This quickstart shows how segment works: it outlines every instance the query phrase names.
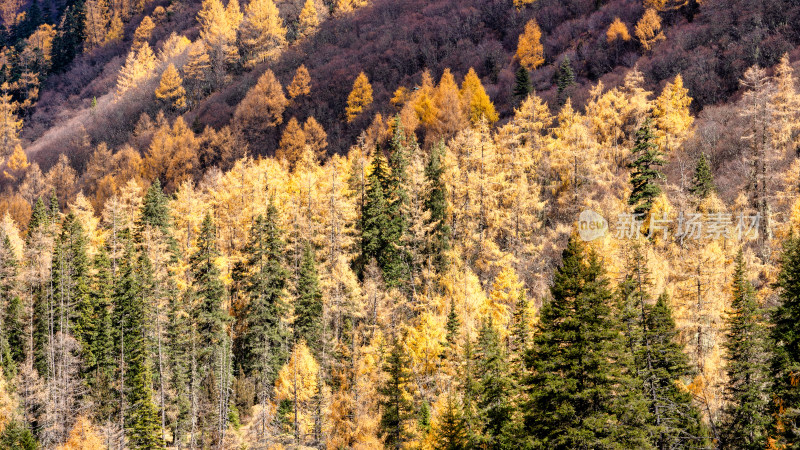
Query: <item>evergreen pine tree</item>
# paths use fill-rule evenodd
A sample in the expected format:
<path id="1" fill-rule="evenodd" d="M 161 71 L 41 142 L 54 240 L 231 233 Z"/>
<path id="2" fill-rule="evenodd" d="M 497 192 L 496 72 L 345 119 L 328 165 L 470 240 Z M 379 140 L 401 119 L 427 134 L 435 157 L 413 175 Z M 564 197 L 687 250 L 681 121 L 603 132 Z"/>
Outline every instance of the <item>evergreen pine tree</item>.
<path id="1" fill-rule="evenodd" d="M 483 435 L 481 439 L 483 448 L 494 449 L 511 448 L 514 443 L 514 433 L 512 393 L 513 383 L 507 360 L 507 353 L 501 341 L 498 332 L 490 319 L 484 322 L 480 330 L 476 347 L 477 365 L 480 369 L 480 375 L 478 380 L 479 392 L 477 406 L 483 419 L 482 429 Z"/>
<path id="2" fill-rule="evenodd" d="M 283 265 L 285 247 L 278 224 L 278 210 L 271 200 L 265 217 L 259 215 L 251 226 L 249 241 L 245 249 L 245 254 L 249 255 L 246 266 L 251 268 L 244 281 L 244 289 L 250 299 L 241 315 L 238 327 L 244 330 L 237 343 L 238 363 L 244 368 L 245 373 L 257 377 L 259 394 L 263 395 L 273 385 L 279 371 L 288 356 L 288 334 L 281 322 L 286 312 L 287 306 L 285 302 L 288 274 Z"/>
<path id="3" fill-rule="evenodd" d="M 530 398 L 526 405 L 524 419 L 525 434 L 534 448 L 572 449 L 577 448 L 600 448 L 612 443 L 624 448 L 650 448 L 641 420 L 647 413 L 637 409 L 641 404 L 641 394 L 631 387 L 635 384 L 625 366 L 614 362 L 624 360 L 621 325 L 618 321 L 616 312 L 611 309 L 611 295 L 600 260 L 594 252 L 587 253 L 583 245 L 573 235 L 562 255 L 562 264 L 556 271 L 551 289 L 552 298 L 542 306 L 538 332 L 525 359 L 532 372 L 526 385 Z"/>
<path id="4" fill-rule="evenodd" d="M 196 307 L 194 313 L 194 318 L 197 325 L 197 332 L 200 339 L 198 343 L 200 364 L 205 364 L 212 367 L 219 347 L 223 343 L 228 317 L 222 306 L 226 291 L 220 277 L 220 271 L 216 264 L 216 260 L 220 255 L 217 244 L 216 228 L 210 213 L 207 213 L 201 225 L 200 233 L 197 240 L 197 249 L 190 259 L 190 263 L 193 280 L 193 294 L 196 298 Z"/>
<path id="5" fill-rule="evenodd" d="M 4 235 L 0 244 L 0 365 L 3 373 L 10 379 L 15 376 L 17 363 L 21 362 L 23 354 L 22 344 L 23 332 L 21 321 L 21 307 L 19 299 L 16 294 L 17 264 L 9 238 Z"/>
<path id="6" fill-rule="evenodd" d="M 558 96 L 558 104 L 563 106 L 566 101 L 568 88 L 575 84 L 575 75 L 569 57 L 565 55 L 557 71 L 556 77 Z"/>
<path id="7" fill-rule="evenodd" d="M 83 10 L 83 1 L 77 1 L 66 9 L 59 25 L 57 33 L 53 40 L 52 47 L 52 68 L 53 72 L 58 73 L 65 71 L 74 58 L 81 52 L 83 43 L 85 39 L 84 17 Z"/>
<path id="8" fill-rule="evenodd" d="M 445 184 L 442 178 L 444 171 L 442 160 L 444 156 L 444 143 L 441 141 L 432 148 L 429 161 L 425 168 L 425 175 L 428 186 L 427 196 L 424 205 L 425 211 L 429 213 L 426 222 L 428 226 L 426 256 L 432 259 L 433 266 L 441 273 L 445 271 L 448 265 L 448 259 L 446 253 L 450 248 L 450 228 L 447 222 L 447 193 Z"/>
<path id="9" fill-rule="evenodd" d="M 512 93 L 517 104 L 521 103 L 533 90 L 532 84 L 528 70 L 524 66 L 520 66 L 515 75 L 515 84 Z"/>
<path id="10" fill-rule="evenodd" d="M 629 166 L 632 170 L 630 178 L 632 190 L 627 203 L 634 207 L 634 214 L 645 216 L 650 212 L 653 202 L 661 193 L 661 188 L 655 183 L 664 176 L 658 168 L 664 164 L 663 155 L 654 141 L 655 137 L 652 132 L 652 121 L 648 118 L 636 134 L 635 146 L 632 150 L 634 159 Z"/>
<path id="11" fill-rule="evenodd" d="M 770 365 L 771 395 L 773 399 L 770 412 L 774 415 L 772 435 L 774 439 L 773 446 L 779 448 L 800 441 L 800 392 L 797 388 L 798 376 L 800 372 L 800 329 L 796 326 L 800 318 L 800 239 L 791 235 L 785 243 L 780 262 L 781 266 L 776 285 L 779 289 L 780 302 L 773 312 L 771 337 L 773 350 Z"/>
<path id="12" fill-rule="evenodd" d="M 709 166 L 705 153 L 701 153 L 700 157 L 698 160 L 689 190 L 690 193 L 701 199 L 707 198 L 715 189 L 713 178 L 713 175 Z"/>
<path id="13" fill-rule="evenodd" d="M 467 432 L 461 408 L 462 406 L 452 392 L 447 394 L 447 398 L 445 408 L 440 417 L 438 429 L 436 431 L 434 441 L 434 448 L 438 450 L 467 450 Z"/>
<path id="14" fill-rule="evenodd" d="M 413 418 L 413 407 L 409 390 L 411 382 L 411 376 L 408 358 L 399 339 L 395 337 L 392 342 L 390 352 L 386 359 L 384 369 L 388 377 L 384 385 L 378 389 L 382 397 L 381 404 L 382 410 L 380 424 L 380 432 L 387 448 L 401 449 L 410 439 L 408 424 Z"/>
<path id="15" fill-rule="evenodd" d="M 91 281 L 90 294 L 94 308 L 94 337 L 91 347 L 91 352 L 94 357 L 92 365 L 87 365 L 87 371 L 90 375 L 90 384 L 96 401 L 99 417 L 106 417 L 113 405 L 111 386 L 113 381 L 115 362 L 116 358 L 113 334 L 112 313 L 111 309 L 113 304 L 114 284 L 110 259 L 106 247 L 102 247 L 93 260 L 94 274 Z"/>
<path id="16" fill-rule="evenodd" d="M 451 298 L 450 306 L 450 310 L 447 317 L 446 328 L 446 339 L 449 346 L 452 347 L 454 346 L 458 337 L 459 330 L 461 325 L 456 309 L 455 304 L 455 300 Z"/>
<path id="17" fill-rule="evenodd" d="M 359 263 L 359 270 L 362 276 L 365 268 L 373 258 L 380 263 L 383 258 L 385 243 L 384 231 L 389 227 L 388 206 L 387 194 L 389 179 L 389 174 L 385 159 L 380 151 L 377 151 L 373 159 L 368 175 L 364 201 L 362 208 L 360 228 L 361 232 L 361 253 Z"/>
<path id="18" fill-rule="evenodd" d="M 677 384 L 682 379 L 690 379 L 694 372 L 677 339 L 678 332 L 676 328 L 666 294 L 662 294 L 653 306 L 645 307 L 643 330 L 643 341 L 637 352 L 637 357 L 646 397 L 649 401 L 653 425 L 652 430 L 655 435 L 654 443 L 658 449 L 676 448 L 697 449 L 707 448 L 708 443 L 706 433 L 700 413 L 692 404 L 692 396 L 688 391 Z"/>
<path id="19" fill-rule="evenodd" d="M 726 320 L 727 340 L 724 345 L 727 355 L 726 371 L 728 378 L 724 395 L 727 404 L 723 413 L 722 439 L 721 448 L 732 449 L 765 449 L 771 419 L 768 413 L 770 399 L 768 395 L 766 329 L 762 323 L 763 313 L 758 305 L 753 288 L 747 278 L 743 253 L 740 248 L 736 258 L 733 280 L 731 308 Z"/>
<path id="20" fill-rule="evenodd" d="M 296 342 L 304 340 L 316 358 L 320 356 L 322 344 L 322 315 L 323 311 L 322 294 L 319 283 L 314 252 L 310 244 L 306 243 L 304 250 L 297 283 L 297 299 L 295 305 L 295 314 L 294 329 Z"/>
<path id="21" fill-rule="evenodd" d="M 378 262 L 382 270 L 387 287 L 395 287 L 405 290 L 409 289 L 407 281 L 411 278 L 409 265 L 410 257 L 408 250 L 408 211 L 410 202 L 407 187 L 409 182 L 407 171 L 409 153 L 405 142 L 406 136 L 396 117 L 394 134 L 390 142 L 390 152 L 389 166 L 391 173 L 387 187 L 384 192 L 387 202 L 388 227 L 383 230 L 382 242 L 382 249 Z"/>
<path id="22" fill-rule="evenodd" d="M 131 448 L 143 449 L 164 448 L 156 406 L 153 401 L 151 364 L 148 357 L 147 343 L 145 338 L 146 314 L 146 306 L 143 301 L 142 290 L 135 249 L 131 236 L 125 229 L 122 238 L 125 243 L 125 251 L 119 268 L 120 274 L 114 293 L 114 322 L 118 328 L 115 338 L 118 347 L 124 356 L 121 376 L 124 376 L 123 392 L 125 407 L 125 431 Z"/>

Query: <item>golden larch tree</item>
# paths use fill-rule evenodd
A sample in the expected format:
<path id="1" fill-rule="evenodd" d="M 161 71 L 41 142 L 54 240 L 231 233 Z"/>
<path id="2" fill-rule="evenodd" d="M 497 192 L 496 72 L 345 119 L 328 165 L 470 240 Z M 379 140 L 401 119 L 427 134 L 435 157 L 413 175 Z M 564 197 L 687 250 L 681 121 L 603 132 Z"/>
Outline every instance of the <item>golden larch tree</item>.
<path id="1" fill-rule="evenodd" d="M 246 65 L 251 66 L 261 62 L 276 59 L 282 49 L 286 44 L 286 29 L 273 0 L 252 0 L 245 9 L 245 17 L 240 30 L 240 44 Z"/>
<path id="2" fill-rule="evenodd" d="M 125 64 L 120 71 L 117 81 L 117 97 L 121 96 L 130 89 L 136 87 L 144 80 L 150 77 L 156 65 L 156 59 L 151 48 L 146 41 L 137 52 L 132 51 L 128 54 Z"/>
<path id="3" fill-rule="evenodd" d="M 686 139 L 694 121 L 689 108 L 692 99 L 688 94 L 688 89 L 684 87 L 682 78 L 679 73 L 672 82 L 666 84 L 661 94 L 654 102 L 653 114 L 657 137 L 662 148 L 668 156 L 671 151 L 679 147 Z"/>
<path id="4" fill-rule="evenodd" d="M 237 106 L 234 116 L 236 122 L 249 131 L 263 131 L 270 127 L 274 127 L 283 123 L 283 113 L 288 103 L 281 84 L 269 68 L 258 80 L 257 84 L 249 90 L 242 102 Z"/>
<path id="5" fill-rule="evenodd" d="M 797 136 L 797 132 L 800 128 L 800 96 L 797 91 L 793 68 L 790 63 L 788 54 L 784 54 L 775 69 L 774 79 L 775 91 L 771 102 L 774 110 L 775 122 L 773 138 L 775 148 L 784 153 L 793 146 L 800 149 L 800 136 Z"/>
<path id="6" fill-rule="evenodd" d="M 297 69 L 291 82 L 287 89 L 288 96 L 293 100 L 301 96 L 309 96 L 311 92 L 311 82 L 310 75 L 306 67 L 301 64 Z"/>
<path id="7" fill-rule="evenodd" d="M 538 23 L 532 18 L 525 26 L 524 31 L 519 38 L 517 50 L 515 56 L 522 66 L 524 66 L 528 71 L 532 71 L 544 63 L 544 49 L 541 43 L 542 33 Z"/>
<path id="8" fill-rule="evenodd" d="M 85 36 L 84 47 L 88 52 L 103 45 L 106 41 L 107 28 L 110 21 L 109 9 L 106 0 L 89 0 L 85 3 L 84 10 L 84 24 Z"/>
<path id="9" fill-rule="evenodd" d="M 486 120 L 488 124 L 492 124 L 497 121 L 499 117 L 475 70 L 471 68 L 462 82 L 461 93 L 461 97 L 470 122 L 474 125 L 478 125 L 482 120 Z"/>
<path id="10" fill-rule="evenodd" d="M 609 44 L 616 41 L 629 41 L 631 38 L 627 26 L 621 21 L 619 17 L 616 17 L 609 27 L 606 33 L 606 39 Z"/>
<path id="11" fill-rule="evenodd" d="M 436 107 L 437 115 L 437 119 L 434 128 L 434 132 L 438 137 L 448 139 L 467 126 L 467 118 L 461 105 L 462 101 L 458 86 L 449 68 L 446 68 L 441 77 L 434 96 L 434 103 Z"/>
<path id="12" fill-rule="evenodd" d="M 306 120 L 303 126 L 303 130 L 305 134 L 306 141 L 306 145 L 310 147 L 319 160 L 322 160 L 326 154 L 326 150 L 328 145 L 327 138 L 327 134 L 321 124 L 312 116 L 309 116 Z"/>
<path id="13" fill-rule="evenodd" d="M 347 100 L 346 114 L 347 122 L 352 122 L 373 102 L 373 92 L 372 87 L 365 73 L 362 71 L 355 80 L 352 91 L 350 93 Z"/>
<path id="14" fill-rule="evenodd" d="M 284 130 L 277 150 L 275 156 L 279 159 L 284 160 L 288 163 L 289 167 L 293 167 L 296 162 L 300 157 L 306 145 L 306 136 L 304 131 L 295 117 L 293 117 L 288 121 Z"/>
<path id="15" fill-rule="evenodd" d="M 27 169 L 30 165 L 25 152 L 20 144 L 17 144 L 7 163 L 7 168 L 4 172 L 5 177 L 12 180 L 17 180 L 21 179 Z"/>
<path id="16" fill-rule="evenodd" d="M 119 14 L 118 13 L 114 13 L 109 24 L 108 31 L 105 38 L 105 44 L 121 41 L 124 37 L 124 24 Z"/>
<path id="17" fill-rule="evenodd" d="M 656 10 L 652 8 L 646 10 L 643 16 L 637 23 L 635 27 L 635 34 L 645 51 L 650 51 L 658 41 L 665 39 L 661 25 L 661 19 Z"/>
<path id="18" fill-rule="evenodd" d="M 107 448 L 102 437 L 97 431 L 89 419 L 81 415 L 76 421 L 72 429 L 69 434 L 68 440 L 62 445 L 56 448 L 58 450 L 104 450 Z"/>
<path id="19" fill-rule="evenodd" d="M 132 48 L 131 46 L 132 51 L 138 51 L 144 43 L 149 43 L 153 32 L 155 28 L 155 24 L 149 16 L 145 16 L 141 21 L 135 31 L 133 37 Z"/>
<path id="20" fill-rule="evenodd" d="M 19 133 L 23 124 L 22 120 L 18 118 L 15 112 L 15 106 L 10 95 L 7 92 L 9 86 L 5 83 L 1 87 L 2 93 L 0 96 L 0 163 L 12 154 L 19 142 Z"/>
<path id="21" fill-rule="evenodd" d="M 320 22 L 314 0 L 306 0 L 306 1 L 300 13 L 298 21 L 298 33 L 301 37 L 305 37 L 313 33 L 319 25 Z"/>
<path id="22" fill-rule="evenodd" d="M 158 87 L 155 91 L 155 96 L 165 104 L 177 111 L 183 110 L 186 106 L 185 90 L 182 84 L 182 80 L 174 65 L 170 63 L 163 73 Z"/>
<path id="23" fill-rule="evenodd" d="M 318 377 L 319 365 L 311 354 L 305 342 L 301 341 L 294 346 L 289 361 L 280 369 L 275 387 L 275 393 L 278 401 L 288 400 L 292 405 L 292 416 L 291 416 L 293 431 L 297 439 L 302 443 L 302 437 L 307 435 L 312 431 L 314 424 L 313 400 L 319 394 L 320 388 Z"/>

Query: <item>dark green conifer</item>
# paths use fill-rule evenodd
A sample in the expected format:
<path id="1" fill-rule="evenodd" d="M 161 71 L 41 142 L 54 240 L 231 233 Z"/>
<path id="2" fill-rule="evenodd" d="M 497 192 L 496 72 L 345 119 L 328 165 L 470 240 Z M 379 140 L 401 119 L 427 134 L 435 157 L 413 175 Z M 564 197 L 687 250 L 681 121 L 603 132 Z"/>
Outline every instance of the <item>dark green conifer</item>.
<path id="1" fill-rule="evenodd" d="M 441 141 L 432 148 L 429 161 L 425 168 L 425 175 L 428 186 L 428 190 L 424 205 L 424 210 L 429 213 L 426 222 L 428 226 L 426 256 L 431 259 L 433 265 L 439 273 L 445 272 L 449 263 L 446 253 L 450 248 L 450 229 L 447 219 L 447 193 L 445 184 L 442 178 L 444 171 L 442 160 L 444 156 L 444 143 Z"/>
<path id="2" fill-rule="evenodd" d="M 321 352 L 322 342 L 322 317 L 323 309 L 322 294 L 319 284 L 314 251 L 310 244 L 306 243 L 297 282 L 297 299 L 295 305 L 295 314 L 294 329 L 296 341 L 305 340 L 312 353 L 318 358 Z"/>
<path id="3" fill-rule="evenodd" d="M 532 84 L 529 73 L 524 66 L 520 66 L 515 75 L 515 84 L 513 90 L 513 95 L 517 105 L 527 98 L 533 90 Z"/>
<path id="4" fill-rule="evenodd" d="M 381 403 L 381 410 L 380 433 L 387 448 L 401 449 L 410 439 L 406 423 L 414 418 L 414 410 L 408 390 L 411 382 L 408 357 L 400 342 L 397 338 L 393 338 L 389 355 L 387 355 L 386 362 L 384 369 L 388 377 L 384 385 L 379 387 L 379 392 L 382 396 Z"/>
<path id="5" fill-rule="evenodd" d="M 635 146 L 632 150 L 634 160 L 630 164 L 631 172 L 630 179 L 632 190 L 627 203 L 634 207 L 634 214 L 645 216 L 650 212 L 654 200 L 661 194 L 661 190 L 657 183 L 663 176 L 659 169 L 664 164 L 663 155 L 654 141 L 655 137 L 652 131 L 652 121 L 648 118 L 636 134 Z"/>
<path id="6" fill-rule="evenodd" d="M 762 449 L 767 447 L 767 439 L 771 418 L 769 414 L 768 363 L 766 341 L 767 331 L 763 323 L 764 315 L 758 304 L 752 284 L 747 280 L 746 267 L 741 249 L 736 258 L 733 280 L 731 308 L 726 318 L 727 340 L 724 345 L 727 357 L 726 370 L 728 381 L 725 387 L 724 396 L 727 405 L 723 411 L 723 419 L 721 448 L 730 449 Z"/>
<path id="7" fill-rule="evenodd" d="M 715 189 L 712 173 L 706 157 L 702 152 L 697 162 L 689 191 L 691 193 L 700 199 L 706 199 Z"/>
<path id="8" fill-rule="evenodd" d="M 568 96 L 567 93 L 569 87 L 575 84 L 575 75 L 569 57 L 565 55 L 557 71 L 556 77 L 558 96 L 558 101 L 559 105 L 564 105 Z"/>

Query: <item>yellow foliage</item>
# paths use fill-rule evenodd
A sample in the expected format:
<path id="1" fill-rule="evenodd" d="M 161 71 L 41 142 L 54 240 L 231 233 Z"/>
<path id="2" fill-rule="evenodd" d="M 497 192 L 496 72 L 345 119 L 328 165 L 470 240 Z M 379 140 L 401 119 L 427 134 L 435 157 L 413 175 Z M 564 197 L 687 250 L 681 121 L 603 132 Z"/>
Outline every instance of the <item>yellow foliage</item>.
<path id="1" fill-rule="evenodd" d="M 49 63 L 51 60 L 52 46 L 53 40 L 57 33 L 56 29 L 53 25 L 47 24 L 42 24 L 26 40 L 30 48 L 40 50 L 45 61 Z M 112 21 L 112 26 L 109 32 L 109 36 L 111 36 L 114 30 Z"/>
<path id="2" fill-rule="evenodd" d="M 132 46 L 130 51 L 138 51 L 145 42 L 149 43 L 153 32 L 155 28 L 155 24 L 149 16 L 145 16 L 141 21 L 134 33 Z"/>
<path id="3" fill-rule="evenodd" d="M 182 85 L 182 80 L 178 72 L 173 64 L 169 64 L 163 73 L 158 87 L 155 91 L 155 96 L 166 103 L 170 107 L 178 111 L 182 110 L 186 107 L 185 90 Z"/>
<path id="4" fill-rule="evenodd" d="M 659 97 L 655 99 L 653 113 L 657 136 L 660 144 L 667 154 L 672 150 L 678 148 L 687 138 L 694 120 L 689 109 L 692 99 L 688 94 L 688 89 L 684 87 L 681 75 L 677 74 L 673 82 L 667 84 Z"/>
<path id="5" fill-rule="evenodd" d="M 495 110 L 494 106 L 489 97 L 486 93 L 480 79 L 474 69 L 470 68 L 462 83 L 461 92 L 461 97 L 466 109 L 469 120 L 475 127 L 485 120 L 490 125 L 497 121 L 499 117 Z"/>
<path id="6" fill-rule="evenodd" d="M 443 345 L 446 341 L 445 322 L 444 317 L 435 315 L 428 310 L 419 315 L 417 325 L 407 327 L 407 333 L 405 341 L 405 347 L 411 360 L 413 371 L 417 376 L 431 376 L 435 374 L 440 364 L 440 359 L 443 349 Z M 425 299 L 421 299 L 423 303 L 428 303 Z"/>
<path id="7" fill-rule="evenodd" d="M 314 32 L 319 25 L 319 20 L 317 11 L 314 0 L 306 0 L 306 1 L 299 15 L 299 23 L 298 32 L 302 38 L 303 37 L 307 36 Z"/>
<path id="8" fill-rule="evenodd" d="M 280 371 L 276 380 L 275 393 L 278 401 L 288 400 L 292 402 L 298 418 L 297 426 L 301 436 L 308 434 L 314 427 L 313 419 L 312 400 L 318 394 L 320 387 L 318 381 L 319 366 L 310 352 L 305 342 L 302 341 L 295 345 L 289 360 Z"/>
<path id="9" fill-rule="evenodd" d="M 353 88 L 348 97 L 346 111 L 347 122 L 351 122 L 373 102 L 373 94 L 372 87 L 365 73 L 362 71 L 355 80 Z"/>
<path id="10" fill-rule="evenodd" d="M 607 42 L 610 43 L 618 40 L 625 41 L 629 41 L 631 37 L 630 36 L 627 26 L 621 21 L 619 17 L 616 17 L 615 19 L 609 27 L 606 34 L 607 38 Z"/>
<path id="11" fill-rule="evenodd" d="M 294 99 L 300 96 L 308 96 L 311 92 L 311 82 L 310 75 L 307 69 L 304 65 L 300 65 L 296 70 L 295 74 L 290 84 L 287 88 L 287 92 L 290 98 Z"/>
<path id="12" fill-rule="evenodd" d="M 18 407 L 16 397 L 15 399 L 7 384 L 6 378 L 1 369 L 0 370 L 0 433 L 5 428 L 7 424 L 13 420 L 16 416 L 16 411 Z"/>
<path id="13" fill-rule="evenodd" d="M 502 269 L 493 282 L 486 313 L 491 319 L 499 331 L 501 337 L 505 338 L 509 331 L 508 323 L 510 323 L 511 313 L 515 305 L 519 301 L 523 288 L 523 284 L 519 280 L 516 272 L 511 266 L 507 266 Z"/>
<path id="14" fill-rule="evenodd" d="M 534 3 L 537 0 L 514 0 L 513 2 L 515 7 L 519 10 L 520 10 Z"/>
<path id="15" fill-rule="evenodd" d="M 532 71 L 544 63 L 544 49 L 541 43 L 542 32 L 539 26 L 535 19 L 531 19 L 526 25 L 523 33 L 520 35 L 517 50 L 515 56 L 522 66 L 524 66 L 527 70 Z"/>
<path id="16" fill-rule="evenodd" d="M 121 97 L 127 91 L 140 85 L 142 82 L 150 77 L 156 65 L 156 59 L 151 47 L 147 42 L 144 42 L 138 50 L 129 52 L 125 64 L 120 71 L 117 81 L 117 97 Z"/>
<path id="17" fill-rule="evenodd" d="M 7 163 L 7 170 L 3 172 L 5 177 L 14 180 L 19 179 L 27 168 L 30 166 L 25 152 L 19 144 L 17 144 L 14 149 L 14 150 Z"/>
<path id="18" fill-rule="evenodd" d="M 107 448 L 102 437 L 97 432 L 91 422 L 84 415 L 78 418 L 69 434 L 67 442 L 57 448 L 57 450 L 103 450 Z"/>
<path id="19" fill-rule="evenodd" d="M 253 0 L 246 6 L 244 21 L 241 26 L 239 38 L 247 65 L 251 66 L 264 61 L 271 61 L 276 59 L 286 44 L 286 35 L 287 31 L 280 16 L 278 9 L 272 0 Z"/>
<path id="20" fill-rule="evenodd" d="M 280 83 L 269 68 L 258 80 L 255 86 L 249 90 L 242 102 L 238 105 L 233 118 L 244 128 L 250 131 L 262 131 L 269 127 L 274 127 L 283 123 L 283 113 L 288 103 Z"/>
<path id="21" fill-rule="evenodd" d="M 646 10 L 642 18 L 637 23 L 635 29 L 635 33 L 645 51 L 650 51 L 658 41 L 666 39 L 661 29 L 661 19 L 655 9 L 650 8 Z"/>
<path id="22" fill-rule="evenodd" d="M 108 4 L 106 0 L 88 0 L 84 6 L 84 25 L 85 35 L 84 46 L 88 52 L 95 48 L 102 46 L 106 41 L 107 28 L 110 20 L 109 13 Z"/>

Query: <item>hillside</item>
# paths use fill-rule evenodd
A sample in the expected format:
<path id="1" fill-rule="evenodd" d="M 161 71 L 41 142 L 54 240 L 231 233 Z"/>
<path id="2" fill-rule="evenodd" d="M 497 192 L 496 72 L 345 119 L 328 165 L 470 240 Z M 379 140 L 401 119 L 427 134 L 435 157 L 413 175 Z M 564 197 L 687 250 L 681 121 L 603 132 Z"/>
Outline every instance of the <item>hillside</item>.
<path id="1" fill-rule="evenodd" d="M 800 4 L 792 0 L 319 0 L 136 0 L 3 1 L 0 5 L 0 171 L 0 449 L 259 448 L 571 449 L 630 448 L 742 449 L 791 448 L 797 441 L 800 262 L 800 84 Z"/>

